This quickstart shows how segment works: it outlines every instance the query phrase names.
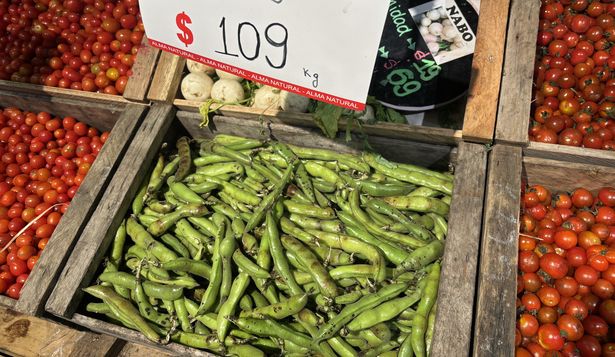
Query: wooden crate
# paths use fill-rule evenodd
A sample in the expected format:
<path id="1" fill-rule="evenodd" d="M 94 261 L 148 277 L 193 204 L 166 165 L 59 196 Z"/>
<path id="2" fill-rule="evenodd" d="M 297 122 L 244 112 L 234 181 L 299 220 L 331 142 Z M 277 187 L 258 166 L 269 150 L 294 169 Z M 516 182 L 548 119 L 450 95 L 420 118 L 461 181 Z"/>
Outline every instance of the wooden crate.
<path id="1" fill-rule="evenodd" d="M 38 85 L 27 83 L 22 83 L 4 80 L 0 80 L 0 90 L 7 90 L 19 92 L 26 94 L 33 94 L 46 93 L 54 96 L 58 98 L 77 99 L 84 99 L 99 102 L 126 103 L 130 101 L 143 102 L 147 101 L 147 94 L 160 52 L 160 51 L 150 46 L 145 37 L 137 55 L 136 61 L 132 67 L 133 74 L 129 78 L 125 91 L 122 96 L 118 95 L 112 95 L 101 93 L 95 93 L 83 91 Z"/>
<path id="2" fill-rule="evenodd" d="M 0 90 L 0 107 L 17 107 L 23 110 L 36 112 L 45 111 L 60 116 L 72 116 L 100 130 L 111 131 L 110 135 L 77 193 L 74 197 L 69 208 L 56 228 L 44 252 L 41 256 L 23 288 L 19 300 L 14 300 L 5 296 L 0 296 L 0 305 L 26 314 L 39 315 L 43 310 L 44 304 L 73 246 L 94 209 L 136 129 L 148 111 L 146 106 L 134 103 L 105 103 L 81 99 L 66 99 L 52 95 L 28 95 Z"/>
<path id="3" fill-rule="evenodd" d="M 82 288 L 90 285 L 106 254 L 116 230 L 128 211 L 131 202 L 165 137 L 183 129 L 194 137 L 211 137 L 217 133 L 225 133 L 253 137 L 263 137 L 263 131 L 281 141 L 305 146 L 326 148 L 343 152 L 352 152 L 363 144 L 356 140 L 348 144 L 343 140 L 331 140 L 323 138 L 316 129 L 302 128 L 274 123 L 265 128 L 255 121 L 248 121 L 238 118 L 219 116 L 213 118 L 209 128 L 199 128 L 200 118 L 198 114 L 187 112 L 176 113 L 170 104 L 155 104 L 138 132 L 92 217 L 83 232 L 46 306 L 48 312 L 99 332 L 104 332 L 131 341 L 150 344 L 140 333 L 101 321 L 82 313 L 80 306 L 83 296 Z M 439 304 L 433 350 L 434 356 L 450 356 L 450 341 L 456 341 L 456 350 L 469 352 L 471 339 L 471 328 L 478 249 L 482 213 L 486 164 L 486 148 L 482 145 L 463 143 L 452 145 L 430 144 L 372 136 L 369 144 L 389 159 L 442 169 L 446 169 L 451 162 L 455 165 L 456 175 L 449 225 L 450 229 L 443 264 L 443 271 L 440 286 Z M 175 344 L 157 347 L 179 353 L 197 354 L 197 351 Z"/>
<path id="4" fill-rule="evenodd" d="M 604 186 L 611 186 L 615 180 L 615 167 L 551 160 L 531 155 L 523 155 L 520 147 L 496 145 L 490 154 L 481 246 L 475 325 L 474 356 L 514 356 L 514 349 L 516 310 L 515 301 L 516 297 L 518 252 L 519 222 L 522 183 L 543 185 L 550 190 L 568 192 L 580 186 L 595 191 Z"/>
<path id="5" fill-rule="evenodd" d="M 472 80 L 468 94 L 468 100 L 463 117 L 463 130 L 434 127 L 389 123 L 380 123 L 363 126 L 363 132 L 370 135 L 401 139 L 407 139 L 448 145 L 457 143 L 461 140 L 480 143 L 492 143 L 496 122 L 497 107 L 503 61 L 504 45 L 506 40 L 507 18 L 501 14 L 508 14 L 510 0 L 483 0 L 481 4 L 476 47 L 472 68 Z M 186 60 L 173 54 L 163 52 L 160 57 L 148 96 L 151 101 L 173 103 L 182 111 L 197 112 L 201 103 L 180 99 L 179 86 L 183 76 Z M 305 127 L 316 127 L 311 115 L 302 113 L 290 113 L 277 110 L 265 110 L 239 106 L 225 106 L 219 109 L 219 114 L 251 120 L 262 120 L 266 118 L 272 122 Z M 340 130 L 345 130 L 347 124 L 343 120 L 340 124 Z"/>
<path id="6" fill-rule="evenodd" d="M 547 144 L 529 141 L 528 131 L 530 120 L 535 57 L 540 5 L 540 0 L 511 0 L 511 6 L 502 84 L 499 104 L 495 137 L 495 143 L 524 147 L 524 153 L 533 156 L 549 159 L 558 159 L 580 163 L 589 162 L 594 164 L 615 165 L 615 152 L 554 144 Z"/>

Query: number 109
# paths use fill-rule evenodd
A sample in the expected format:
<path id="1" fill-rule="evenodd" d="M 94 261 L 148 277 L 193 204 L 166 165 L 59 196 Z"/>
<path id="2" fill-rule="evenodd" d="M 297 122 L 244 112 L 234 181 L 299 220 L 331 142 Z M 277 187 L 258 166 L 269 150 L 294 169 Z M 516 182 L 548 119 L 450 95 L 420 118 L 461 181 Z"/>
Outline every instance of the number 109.
<path id="1" fill-rule="evenodd" d="M 269 66 L 275 69 L 281 69 L 285 67 L 287 61 L 288 47 L 288 31 L 286 27 L 279 23 L 272 23 L 266 27 L 264 34 L 266 42 L 273 47 L 280 49 L 281 55 L 277 58 L 266 55 L 265 58 Z M 249 61 L 253 61 L 259 58 L 261 47 L 261 36 L 256 26 L 249 22 L 241 22 L 237 28 L 237 46 L 242 57 Z M 222 37 L 224 50 L 214 52 L 234 57 L 240 57 L 235 53 L 229 52 L 229 48 L 227 40 L 227 30 L 226 17 L 223 17 L 219 26 L 222 31 Z M 255 42 L 249 41 L 249 36 L 254 36 Z M 247 46 L 252 43 L 256 43 L 252 46 Z"/>

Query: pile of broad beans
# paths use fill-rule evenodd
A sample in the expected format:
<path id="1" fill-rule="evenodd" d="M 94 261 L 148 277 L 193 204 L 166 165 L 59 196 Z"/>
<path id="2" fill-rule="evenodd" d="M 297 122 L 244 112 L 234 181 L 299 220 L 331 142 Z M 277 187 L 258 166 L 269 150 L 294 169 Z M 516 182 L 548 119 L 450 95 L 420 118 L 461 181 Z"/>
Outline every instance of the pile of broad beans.
<path id="1" fill-rule="evenodd" d="M 161 155 L 133 201 L 131 214 L 124 220 L 115 237 L 97 285 L 84 289 L 99 301 L 87 304 L 87 311 L 104 315 L 114 322 L 139 331 L 156 343 L 174 342 L 227 355 L 252 355 L 393 356 L 428 356 L 434 329 L 436 302 L 453 182 L 453 176 L 410 165 L 392 163 L 370 152 L 357 156 L 218 134 L 213 140 L 178 139 L 176 155 L 165 157 Z"/>

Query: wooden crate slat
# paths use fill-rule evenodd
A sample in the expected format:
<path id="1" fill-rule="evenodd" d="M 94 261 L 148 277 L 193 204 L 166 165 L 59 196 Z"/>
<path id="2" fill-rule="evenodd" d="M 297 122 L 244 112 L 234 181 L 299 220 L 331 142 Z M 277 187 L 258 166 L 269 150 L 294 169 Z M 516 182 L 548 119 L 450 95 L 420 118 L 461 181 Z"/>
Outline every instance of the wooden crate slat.
<path id="1" fill-rule="evenodd" d="M 157 69 L 152 80 L 152 84 L 148 94 L 148 98 L 153 101 L 166 102 L 172 102 L 175 98 L 178 92 L 183 73 L 186 63 L 186 59 L 167 52 L 162 51 L 158 62 Z"/>
<path id="2" fill-rule="evenodd" d="M 524 153 L 527 155 L 540 158 L 560 160 L 584 164 L 588 164 L 610 166 L 615 166 L 615 151 L 601 150 L 550 144 L 535 142 L 530 142 L 528 147 L 524 149 Z"/>
<path id="3" fill-rule="evenodd" d="M 538 24 L 540 9 L 540 0 L 511 0 L 511 6 L 505 57 L 495 139 L 497 143 L 520 145 L 524 146 L 528 144 L 528 130 L 531 107 L 534 67 L 536 52 L 536 38 L 538 30 Z"/>
<path id="4" fill-rule="evenodd" d="M 86 327 L 91 330 L 99 333 L 106 334 L 120 338 L 127 341 L 152 347 L 156 350 L 156 354 L 162 351 L 176 355 L 202 357 L 213 357 L 217 356 L 207 352 L 187 347 L 177 343 L 172 343 L 165 345 L 158 345 L 154 344 L 146 338 L 140 332 L 92 318 L 81 314 L 75 314 L 70 321 L 79 325 Z"/>
<path id="5" fill-rule="evenodd" d="M 108 181 L 121 158 L 132 135 L 146 113 L 146 107 L 138 104 L 129 104 L 117 121 L 105 145 L 104 145 L 77 193 L 71 202 L 69 208 L 56 228 L 46 248 L 29 277 L 21 292 L 21 296 L 16 306 L 18 311 L 36 315 L 44 306 L 45 300 L 53 288 L 57 277 L 64 265 L 72 248 L 86 223 L 90 218 L 90 214 L 97 206 L 93 204 L 101 197 Z"/>
<path id="6" fill-rule="evenodd" d="M 15 309 L 15 305 L 17 304 L 17 300 L 11 298 L 7 296 L 1 295 L 0 296 L 0 307 L 4 307 L 10 309 Z"/>
<path id="7" fill-rule="evenodd" d="M 298 127 L 275 123 L 267 124 L 230 117 L 219 116 L 214 118 L 215 125 L 212 134 L 221 133 L 265 139 L 271 134 L 278 140 L 308 147 L 323 148 L 339 152 L 352 153 L 357 153 L 365 148 L 362 141 L 354 140 L 348 143 L 343 139 L 330 140 L 320 135 L 319 129 L 306 127 Z M 376 151 L 389 158 L 402 162 L 411 162 L 428 167 L 451 159 L 452 149 L 448 146 L 415 142 L 372 136 L 368 138 L 370 144 Z M 202 136 L 208 133 L 199 126 L 201 119 L 199 115 L 195 113 L 179 112 L 177 115 L 181 122 L 193 136 Z M 440 165 L 439 169 L 447 169 Z"/>
<path id="8" fill-rule="evenodd" d="M 498 146 L 493 147 L 489 161 L 485 205 L 479 264 L 480 264 L 476 308 L 474 351 L 474 356 L 514 356 L 516 283 L 521 177 L 521 147 Z"/>
<path id="9" fill-rule="evenodd" d="M 438 295 L 438 307 L 431 356 L 451 356 L 451 341 L 455 341 L 455 349 L 459 351 L 469 351 L 472 339 L 472 324 L 479 245 L 479 239 L 481 230 L 483 199 L 485 190 L 487 149 L 482 145 L 461 143 L 459 147 L 455 175 L 454 199 L 450 208 L 449 233 L 447 240 Z"/>
<path id="10" fill-rule="evenodd" d="M 106 102 L 102 100 L 91 101 L 67 96 L 58 96 L 55 94 L 26 94 L 15 92 L 11 92 L 0 90 L 0 107 L 14 107 L 33 112 L 48 112 L 57 116 L 63 117 L 70 116 L 84 122 L 101 130 L 107 131 L 111 130 L 117 119 L 116 116 L 120 114 L 126 107 L 130 103 L 122 98 L 117 101 Z"/>
<path id="11" fill-rule="evenodd" d="M 525 156 L 523 162 L 523 175 L 528 178 L 530 184 L 539 184 L 556 191 L 567 192 L 580 187 L 588 188 L 588 190 L 597 192 L 601 187 L 613 186 L 615 179 L 615 165 L 608 165 L 604 166 L 600 165 L 585 164 L 546 159 L 533 156 Z"/>
<path id="12" fill-rule="evenodd" d="M 97 127 L 101 130 L 110 130 L 114 122 L 105 114 L 110 111 L 114 113 L 120 113 L 130 102 L 121 97 L 106 94 L 90 93 L 86 96 L 74 96 L 74 90 L 69 90 L 39 86 L 34 86 L 37 88 L 28 88 L 24 91 L 17 87 L 13 88 L 4 86 L 6 81 L 0 81 L 0 106 L 5 107 L 17 107 L 25 110 L 36 111 L 45 111 L 60 116 L 70 116 L 81 119 L 88 124 L 93 123 L 97 123 Z M 13 82 L 8 82 L 11 86 Z"/>
<path id="13" fill-rule="evenodd" d="M 483 0 L 481 3 L 477 37 L 472 68 L 472 80 L 470 85 L 468 101 L 465 114 L 463 130 L 463 137 L 465 141 L 488 142 L 493 141 L 497 111 L 505 43 L 510 0 Z"/>
<path id="14" fill-rule="evenodd" d="M 114 337 L 81 331 L 66 327 L 53 322 L 25 315 L 0 307 L 0 351 L 15 356 L 75 356 L 104 357 L 113 351 L 117 341 Z"/>
<path id="15" fill-rule="evenodd" d="M 76 309 L 82 295 L 83 284 L 88 284 L 107 251 L 112 239 L 124 216 L 140 184 L 156 154 L 156 150 L 147 150 L 151 147 L 159 147 L 172 119 L 172 111 L 170 105 L 154 105 L 149 113 L 154 120 L 145 120 L 135 134 L 130 146 L 123 156 L 122 160 L 110 181 L 104 196 L 100 200 L 86 225 L 65 266 L 53 292 L 47 301 L 46 310 L 58 316 L 63 317 L 71 315 Z M 102 233 L 106 239 L 97 239 Z M 94 261 L 98 264 L 82 264 Z"/>
<path id="16" fill-rule="evenodd" d="M 116 356 L 119 357 L 124 357 L 147 356 L 166 357 L 175 356 L 176 354 L 169 351 L 164 352 L 160 350 L 149 347 L 139 343 L 126 343 Z"/>
<path id="17" fill-rule="evenodd" d="M 429 127 L 380 122 L 373 124 L 364 124 L 361 129 L 354 125 L 351 126 L 352 131 L 356 133 L 364 133 L 368 135 L 379 136 L 400 139 L 414 140 L 438 144 L 454 144 L 461 141 L 462 131 L 444 128 Z M 311 114 L 287 112 L 275 109 L 264 110 L 242 106 L 222 106 L 217 111 L 221 115 L 259 122 L 265 120 L 274 123 L 286 124 L 286 125 L 316 128 L 317 126 L 314 121 Z M 174 105 L 183 111 L 198 113 L 199 104 L 201 103 L 179 99 L 174 101 Z M 343 119 L 339 121 L 339 131 L 344 132 L 349 124 Z"/>
<path id="18" fill-rule="evenodd" d="M 146 37 L 144 37 L 142 46 L 139 49 L 136 60 L 131 69 L 133 73 L 126 86 L 123 97 L 129 100 L 141 102 L 146 101 L 148 90 L 150 86 L 152 76 L 154 73 L 156 68 L 156 64 L 161 51 L 149 45 Z"/>

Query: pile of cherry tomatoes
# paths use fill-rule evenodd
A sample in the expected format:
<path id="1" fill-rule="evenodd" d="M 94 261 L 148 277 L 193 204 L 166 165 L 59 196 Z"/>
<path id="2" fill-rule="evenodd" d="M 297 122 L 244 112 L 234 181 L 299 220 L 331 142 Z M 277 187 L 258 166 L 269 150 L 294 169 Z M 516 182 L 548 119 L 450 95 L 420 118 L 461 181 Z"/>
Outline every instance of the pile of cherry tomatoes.
<path id="1" fill-rule="evenodd" d="M 5 294 L 14 299 L 18 299 L 23 285 L 47 244 L 54 230 L 85 177 L 108 136 L 108 131 L 100 134 L 98 130 L 70 117 L 58 118 L 44 112 L 38 113 L 24 112 L 15 108 L 0 109 L 0 251 L 0 290 L 0 294 Z M 29 223 L 33 223 L 20 235 L 7 247 L 12 238 Z"/>
<path id="2" fill-rule="evenodd" d="M 123 94 L 136 58 L 136 54 L 144 35 L 144 29 L 138 6 L 138 0 L 0 0 L 0 79 L 94 92 L 113 94 Z"/>
<path id="3" fill-rule="evenodd" d="M 571 0 L 542 0 L 538 38 L 538 55 L 535 69 L 533 103 L 533 119 L 530 124 L 529 133 L 530 139 L 534 141 L 597 149 L 615 150 L 615 45 L 615 4 L 611 1 Z"/>
<path id="4" fill-rule="evenodd" d="M 615 189 L 609 187 L 599 190 L 595 196 L 588 190 L 580 188 L 570 193 L 559 193 L 554 195 L 542 186 L 536 185 L 525 190 L 522 196 L 523 204 L 519 242 L 517 318 L 516 345 L 516 356 L 615 356 L 615 312 L 615 211 Z"/>

